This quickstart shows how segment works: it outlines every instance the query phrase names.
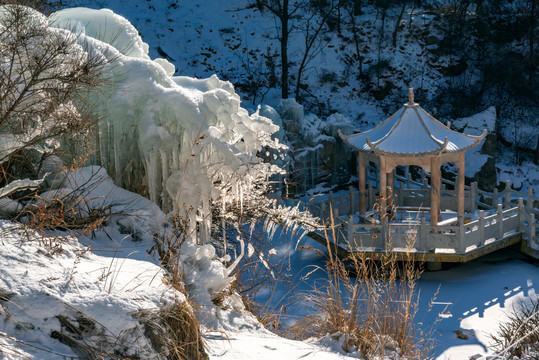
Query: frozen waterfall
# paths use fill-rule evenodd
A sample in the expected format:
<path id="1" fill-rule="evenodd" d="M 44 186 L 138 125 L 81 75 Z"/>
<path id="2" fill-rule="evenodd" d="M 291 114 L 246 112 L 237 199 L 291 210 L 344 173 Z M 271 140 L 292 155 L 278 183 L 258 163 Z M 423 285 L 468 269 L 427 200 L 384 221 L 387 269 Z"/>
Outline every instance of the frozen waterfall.
<path id="1" fill-rule="evenodd" d="M 189 232 L 204 242 L 208 239 L 211 220 L 210 199 L 226 202 L 240 197 L 257 177 L 270 175 L 279 170 L 257 157 L 257 152 L 266 147 L 285 148 L 270 136 L 280 130 L 271 120 L 256 113 L 251 115 L 240 106 L 240 100 L 231 83 L 218 79 L 215 75 L 207 79 L 196 79 L 174 75 L 174 66 L 164 59 L 149 59 L 147 45 L 142 41 L 135 28 L 124 18 L 108 10 L 95 10 L 84 8 L 73 8 L 53 13 L 49 19 L 49 25 L 76 32 L 88 52 L 113 59 L 106 69 L 112 83 L 95 102 L 104 117 L 100 124 L 98 136 L 98 162 L 105 167 L 119 186 L 145 194 L 166 211 L 174 211 L 177 215 L 189 219 Z"/>

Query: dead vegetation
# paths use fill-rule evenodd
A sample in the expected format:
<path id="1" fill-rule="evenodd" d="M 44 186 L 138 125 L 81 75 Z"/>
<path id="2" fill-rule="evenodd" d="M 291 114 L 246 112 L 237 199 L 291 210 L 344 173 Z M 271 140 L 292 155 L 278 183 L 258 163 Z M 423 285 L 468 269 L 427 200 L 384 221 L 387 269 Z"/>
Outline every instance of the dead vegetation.
<path id="1" fill-rule="evenodd" d="M 304 301 L 313 309 L 312 314 L 301 319 L 293 326 L 286 331 L 288 336 L 297 339 L 303 339 L 311 337 L 323 338 L 328 336 L 341 344 L 344 351 L 349 352 L 358 351 L 364 359 L 381 358 L 385 356 L 396 355 L 411 359 L 422 360 L 432 358 L 432 353 L 435 345 L 431 335 L 432 329 L 424 332 L 415 320 L 419 299 L 419 294 L 416 285 L 421 273 L 420 267 L 411 260 L 405 261 L 400 264 L 390 252 L 386 252 L 379 261 L 375 261 L 367 254 L 363 256 L 354 256 L 343 260 L 339 258 L 330 245 L 330 237 L 336 238 L 335 228 L 332 217 L 331 233 L 326 233 L 328 256 L 326 271 L 328 276 L 326 283 L 304 295 Z"/>
<path id="2" fill-rule="evenodd" d="M 489 335 L 493 341 L 492 349 L 496 350 L 496 356 L 492 359 L 539 359 L 539 295 L 520 302 L 513 309 L 509 314 L 507 321 L 499 325 L 499 328 L 495 334 Z"/>
<path id="3" fill-rule="evenodd" d="M 155 350 L 161 354 L 165 354 L 168 360 L 200 360 L 209 359 L 205 351 L 199 322 L 191 306 L 186 302 L 171 305 L 160 309 L 156 311 L 142 313 L 141 316 L 145 323 L 145 335 L 151 342 Z"/>

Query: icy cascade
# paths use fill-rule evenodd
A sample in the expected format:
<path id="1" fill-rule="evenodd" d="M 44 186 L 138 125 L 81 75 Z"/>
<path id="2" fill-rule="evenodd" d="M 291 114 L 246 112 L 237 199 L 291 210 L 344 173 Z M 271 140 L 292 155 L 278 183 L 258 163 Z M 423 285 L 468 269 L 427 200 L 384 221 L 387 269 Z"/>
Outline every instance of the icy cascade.
<path id="1" fill-rule="evenodd" d="M 51 15 L 49 24 L 77 32 L 89 51 L 115 59 L 106 69 L 113 82 L 112 87 L 103 91 L 105 96 L 95 100 L 104 116 L 99 131 L 99 162 L 107 169 L 118 185 L 147 195 L 165 210 L 175 210 L 181 216 L 189 220 L 189 233 L 194 235 L 197 221 L 201 224 L 198 235 L 203 242 L 208 238 L 210 223 L 210 200 L 233 201 L 233 195 L 238 198 L 261 177 L 267 177 L 280 170 L 256 157 L 261 148 L 285 148 L 270 136 L 280 128 L 258 113 L 250 115 L 240 105 L 240 99 L 229 82 L 221 81 L 215 75 L 203 80 L 173 75 L 175 67 L 164 59 L 151 60 L 148 55 L 148 46 L 143 43 L 135 28 L 124 18 L 108 10 L 92 10 L 84 8 L 61 10 Z"/>
<path id="2" fill-rule="evenodd" d="M 339 184 L 346 184 L 350 179 L 350 174 L 354 173 L 356 168 L 355 156 L 348 146 L 344 144 L 337 134 L 338 129 L 347 134 L 353 134 L 354 126 L 350 120 L 341 114 L 336 113 L 323 120 L 312 114 L 305 114 L 302 106 L 293 99 L 283 99 L 276 110 L 279 118 L 287 131 L 287 139 L 293 149 L 292 155 L 293 161 L 290 172 L 297 176 L 298 192 L 304 192 L 320 186 L 329 187 Z"/>

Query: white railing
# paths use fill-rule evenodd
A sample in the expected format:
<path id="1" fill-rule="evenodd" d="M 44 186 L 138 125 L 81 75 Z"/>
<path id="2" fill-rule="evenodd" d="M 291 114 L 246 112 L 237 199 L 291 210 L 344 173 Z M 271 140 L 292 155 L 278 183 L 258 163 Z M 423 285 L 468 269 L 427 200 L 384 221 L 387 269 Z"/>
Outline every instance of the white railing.
<path id="1" fill-rule="evenodd" d="M 537 243 L 536 220 L 539 215 L 539 198 L 534 196 L 533 190 L 529 188 L 527 193 L 522 193 L 512 189 L 508 181 L 504 190 L 500 192 L 496 189 L 491 193 L 477 189 L 477 183 L 472 183 L 465 192 L 465 212 L 475 212 L 480 206 L 484 209 L 496 209 L 496 214 L 485 216 L 485 210 L 478 210 L 478 220 L 465 224 L 462 218 L 454 224 L 432 226 L 427 223 L 424 216 L 420 217 L 417 225 L 413 225 L 393 222 L 381 224 L 354 224 L 354 215 L 343 221 L 341 216 L 354 214 L 359 211 L 359 193 L 350 186 L 347 192 L 338 196 L 331 192 L 325 200 L 314 202 L 310 205 L 311 212 L 327 224 L 331 210 L 339 230 L 338 243 L 347 243 L 352 249 L 371 248 L 385 249 L 386 239 L 391 239 L 391 247 L 396 248 L 406 248 L 411 241 L 415 242 L 414 248 L 418 251 L 431 251 L 435 249 L 445 249 L 451 252 L 464 253 L 474 248 L 488 244 L 516 232 L 525 233 L 529 246 L 533 247 Z M 422 184 L 414 181 L 408 175 L 406 187 L 400 185 L 395 191 L 395 202 L 401 206 L 412 206 L 428 211 L 427 207 L 430 203 L 430 193 L 425 182 L 422 188 L 412 189 Z M 441 189 L 441 209 L 456 209 L 456 190 Z M 373 209 L 375 198 L 375 191 L 370 183 L 366 192 L 368 209 Z M 455 182 L 443 180 L 447 184 L 456 188 Z M 483 201 L 477 201 L 480 196 Z"/>
<path id="2" fill-rule="evenodd" d="M 351 217 L 341 224 L 341 230 L 338 242 L 346 247 L 351 251 L 366 249 L 375 249 L 384 250 L 388 241 L 391 248 L 411 248 L 419 252 L 443 251 L 449 253 L 464 253 L 519 232 L 526 232 L 525 213 L 523 205 L 503 210 L 500 204 L 496 213 L 492 215 L 485 216 L 484 210 L 479 210 L 479 219 L 465 224 L 434 225 L 428 224 L 423 216 L 417 225 L 399 223 L 361 224 L 355 224 Z M 534 231 L 536 227 L 532 226 L 528 228 Z M 531 217 L 528 222 L 535 221 Z"/>

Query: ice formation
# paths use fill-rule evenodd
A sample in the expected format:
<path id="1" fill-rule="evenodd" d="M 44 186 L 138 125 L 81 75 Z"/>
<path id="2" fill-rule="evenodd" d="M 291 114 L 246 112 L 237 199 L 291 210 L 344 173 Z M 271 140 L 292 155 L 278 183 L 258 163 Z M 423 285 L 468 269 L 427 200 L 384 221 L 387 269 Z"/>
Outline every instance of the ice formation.
<path id="1" fill-rule="evenodd" d="M 108 65 L 107 73 L 113 81 L 111 87 L 102 91 L 103 96 L 95 100 L 104 117 L 99 129 L 99 163 L 105 167 L 119 186 L 147 193 L 150 199 L 167 211 L 173 210 L 179 215 L 189 219 L 189 234 L 198 235 L 202 242 L 208 239 L 211 221 L 210 200 L 235 201 L 261 178 L 266 178 L 279 170 L 256 155 L 263 148 L 283 148 L 281 144 L 270 136 L 279 130 L 279 126 L 257 112 L 251 115 L 240 106 L 240 100 L 231 83 L 218 79 L 215 75 L 207 79 L 196 79 L 180 76 L 172 76 L 175 67 L 164 59 L 151 60 L 148 55 L 148 46 L 142 41 L 135 28 L 124 18 L 108 10 L 94 10 L 83 8 L 72 8 L 53 13 L 49 19 L 50 25 L 75 32 L 88 51 L 114 60 Z"/>
<path id="2" fill-rule="evenodd" d="M 340 114 L 336 113 L 323 120 L 312 114 L 305 114 L 303 107 L 293 99 L 283 99 L 274 112 L 264 110 L 265 115 L 283 124 L 287 131 L 286 136 L 293 149 L 292 154 L 291 171 L 296 177 L 297 190 L 311 192 L 309 188 L 319 191 L 325 188 L 349 182 L 351 173 L 353 173 L 356 166 L 354 153 L 340 140 L 337 134 L 338 129 L 347 134 L 352 134 L 355 127 L 351 120 Z"/>

